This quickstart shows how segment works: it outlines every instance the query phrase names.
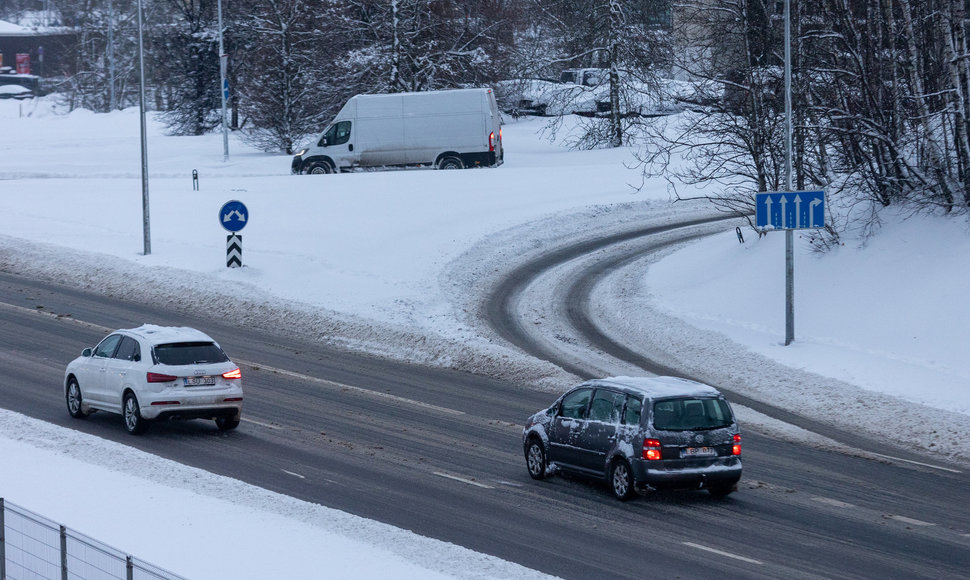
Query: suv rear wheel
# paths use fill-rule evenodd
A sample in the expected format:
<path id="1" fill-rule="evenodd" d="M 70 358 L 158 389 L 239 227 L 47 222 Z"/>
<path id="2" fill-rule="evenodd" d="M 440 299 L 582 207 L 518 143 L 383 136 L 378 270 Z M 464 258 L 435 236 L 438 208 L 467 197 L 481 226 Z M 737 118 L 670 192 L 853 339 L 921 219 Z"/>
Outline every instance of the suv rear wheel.
<path id="1" fill-rule="evenodd" d="M 123 401 L 123 416 L 125 428 L 128 433 L 135 435 L 143 433 L 148 429 L 148 422 L 140 415 L 140 407 L 134 394 L 130 391 L 125 393 Z"/>

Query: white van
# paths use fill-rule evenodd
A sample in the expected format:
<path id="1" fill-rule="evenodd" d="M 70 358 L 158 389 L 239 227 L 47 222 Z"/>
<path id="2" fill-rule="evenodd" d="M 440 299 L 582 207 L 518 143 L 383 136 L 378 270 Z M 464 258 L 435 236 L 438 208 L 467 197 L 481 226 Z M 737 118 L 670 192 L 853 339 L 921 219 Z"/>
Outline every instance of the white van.
<path id="1" fill-rule="evenodd" d="M 347 102 L 314 144 L 299 152 L 292 161 L 292 172 L 296 174 L 325 174 L 357 168 L 391 166 L 432 166 L 439 169 L 456 169 L 485 166 L 497 166 L 503 163 L 501 118 L 492 89 L 480 88 L 424 92 L 356 95 Z"/>

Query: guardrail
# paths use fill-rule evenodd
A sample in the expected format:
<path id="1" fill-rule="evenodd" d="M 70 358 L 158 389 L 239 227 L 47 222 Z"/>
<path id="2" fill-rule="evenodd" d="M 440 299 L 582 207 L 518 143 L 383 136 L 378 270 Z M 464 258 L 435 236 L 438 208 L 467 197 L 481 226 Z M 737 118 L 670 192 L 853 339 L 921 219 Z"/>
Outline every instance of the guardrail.
<path id="1" fill-rule="evenodd" d="M 0 498 L 0 580 L 136 580 L 187 580 L 182 577 L 128 555 L 121 551 Z"/>

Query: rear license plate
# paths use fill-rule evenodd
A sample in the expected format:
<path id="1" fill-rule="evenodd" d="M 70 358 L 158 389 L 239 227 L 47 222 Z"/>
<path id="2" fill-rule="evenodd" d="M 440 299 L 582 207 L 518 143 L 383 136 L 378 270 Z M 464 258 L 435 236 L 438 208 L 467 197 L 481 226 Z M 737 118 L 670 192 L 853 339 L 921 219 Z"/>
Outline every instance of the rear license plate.
<path id="1" fill-rule="evenodd" d="M 689 448 L 685 448 L 681 450 L 681 458 L 694 458 L 715 457 L 717 454 L 716 449 L 709 447 L 691 447 Z"/>
<path id="2" fill-rule="evenodd" d="M 187 377 L 183 378 L 185 386 L 211 386 L 216 384 L 216 380 L 214 376 L 203 376 L 199 377 Z"/>

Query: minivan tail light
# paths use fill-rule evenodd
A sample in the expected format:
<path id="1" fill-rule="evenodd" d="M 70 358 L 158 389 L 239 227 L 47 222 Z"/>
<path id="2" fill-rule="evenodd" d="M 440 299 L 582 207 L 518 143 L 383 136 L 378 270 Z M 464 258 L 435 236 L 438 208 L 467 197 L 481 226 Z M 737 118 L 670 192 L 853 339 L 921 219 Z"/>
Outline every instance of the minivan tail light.
<path id="1" fill-rule="evenodd" d="M 147 372 L 147 383 L 163 383 L 172 382 L 178 379 L 176 376 L 151 372 Z"/>
<path id="2" fill-rule="evenodd" d="M 642 458 L 646 460 L 656 461 L 662 459 L 661 442 L 656 439 L 648 439 L 643 440 Z"/>
<path id="3" fill-rule="evenodd" d="M 235 369 L 222 374 L 222 377 L 226 379 L 241 379 L 241 370 L 238 368 Z"/>
<path id="4" fill-rule="evenodd" d="M 741 438 L 740 434 L 734 434 L 733 437 L 732 455 L 738 456 L 741 455 Z"/>
<path id="5" fill-rule="evenodd" d="M 495 149 L 495 133 L 491 132 L 489 136 L 489 151 L 494 153 Z"/>

